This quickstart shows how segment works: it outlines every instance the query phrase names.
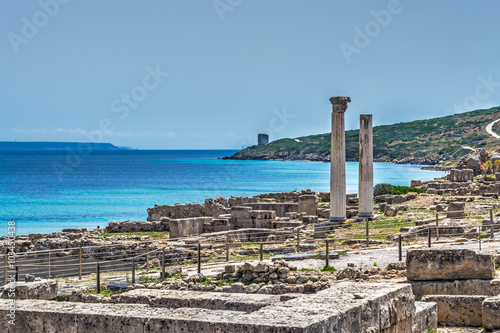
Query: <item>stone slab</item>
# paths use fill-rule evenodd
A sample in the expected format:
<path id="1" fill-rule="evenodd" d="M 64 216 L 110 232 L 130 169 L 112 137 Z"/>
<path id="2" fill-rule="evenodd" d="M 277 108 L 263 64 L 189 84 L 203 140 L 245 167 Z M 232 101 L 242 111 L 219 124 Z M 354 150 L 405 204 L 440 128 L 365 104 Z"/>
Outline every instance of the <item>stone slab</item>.
<path id="1" fill-rule="evenodd" d="M 41 281 L 25 282 L 13 282 L 2 287 L 0 298 L 19 299 L 26 299 L 49 300 L 57 298 L 58 288 L 58 284 L 56 280 L 39 280 Z"/>
<path id="2" fill-rule="evenodd" d="M 440 295 L 427 295 L 429 296 L 424 296 L 422 300 L 426 302 L 433 302 L 437 303 L 438 311 L 438 323 L 447 326 L 470 326 L 479 327 L 483 325 L 482 310 L 482 303 L 488 297 L 484 296 L 462 296 Z"/>
<path id="3" fill-rule="evenodd" d="M 482 325 L 486 330 L 500 329 L 500 297 L 490 297 L 492 298 L 487 298 L 483 301 L 482 308 L 483 318 Z"/>
<path id="4" fill-rule="evenodd" d="M 173 309 L 180 308 L 201 308 L 215 310 L 221 310 L 240 311 L 250 313 L 271 305 L 297 297 L 299 295 L 275 295 L 253 294 L 222 293 L 210 292 L 183 291 L 171 290 L 142 289 L 137 289 L 121 294 L 118 298 L 116 303 L 141 304 L 146 304 L 152 307 L 160 307 Z"/>
<path id="5" fill-rule="evenodd" d="M 490 254 L 481 254 L 471 250 L 463 249 L 430 249 L 426 250 L 410 250 L 407 254 L 407 274 L 408 280 L 413 281 L 448 280 L 457 280 L 480 279 L 490 280 L 495 278 L 496 272 L 494 268 L 494 257 Z"/>
<path id="6" fill-rule="evenodd" d="M 438 312 L 437 303 L 431 302 L 415 302 L 416 311 L 412 318 L 412 332 L 429 332 L 430 328 L 431 329 L 437 330 L 438 320 Z"/>
<path id="7" fill-rule="evenodd" d="M 207 223 L 209 224 L 213 219 L 213 217 L 196 217 L 192 218 L 176 219 L 170 220 L 170 238 L 176 238 L 187 237 L 197 235 L 201 235 L 204 230 L 204 224 Z"/>
<path id="8" fill-rule="evenodd" d="M 244 311 L 224 310 L 216 310 L 201 308 L 175 308 L 155 307 L 144 304 L 95 304 L 25 300 L 16 300 L 16 319 L 15 326 L 9 325 L 7 320 L 0 321 L 0 332 L 11 333 L 84 332 L 88 333 L 107 332 L 169 332 L 173 333 L 188 332 L 203 332 L 207 333 L 224 332 L 301 333 L 350 332 L 427 332 L 427 330 L 415 331 L 411 328 L 415 325 L 414 315 L 418 314 L 410 284 L 364 283 L 338 282 L 333 287 L 314 294 L 302 295 L 264 307 L 250 313 Z M 0 300 L 0 317 L 8 318 L 10 300 Z M 418 307 L 432 317 L 432 307 Z M 424 317 L 422 312 L 420 319 Z"/>
<path id="9" fill-rule="evenodd" d="M 500 295 L 500 279 L 490 280 L 486 280 L 472 279 L 470 280 L 440 281 L 411 281 L 412 289 L 417 301 L 421 300 L 423 296 L 430 295 L 478 295 L 493 296 Z"/>

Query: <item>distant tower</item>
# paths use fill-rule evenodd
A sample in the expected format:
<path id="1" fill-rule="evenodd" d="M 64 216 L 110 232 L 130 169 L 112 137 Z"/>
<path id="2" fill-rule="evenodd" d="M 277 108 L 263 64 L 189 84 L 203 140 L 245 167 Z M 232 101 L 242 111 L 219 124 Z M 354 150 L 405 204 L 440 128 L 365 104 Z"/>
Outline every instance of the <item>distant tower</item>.
<path id="1" fill-rule="evenodd" d="M 262 134 L 258 134 L 258 145 L 264 145 L 268 143 L 269 143 L 269 136 L 268 134 L 264 134 L 260 133 Z"/>

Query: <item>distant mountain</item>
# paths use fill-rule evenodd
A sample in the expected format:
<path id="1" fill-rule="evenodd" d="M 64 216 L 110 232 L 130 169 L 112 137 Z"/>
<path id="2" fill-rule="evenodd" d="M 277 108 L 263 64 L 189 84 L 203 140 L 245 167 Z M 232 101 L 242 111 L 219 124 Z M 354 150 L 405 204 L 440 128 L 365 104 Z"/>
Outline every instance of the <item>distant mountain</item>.
<path id="1" fill-rule="evenodd" d="M 0 141 L 0 151 L 64 151 L 68 150 L 105 151 L 128 150 L 127 148 L 117 147 L 110 143 L 99 143 L 81 142 L 83 143 L 75 142 L 20 142 L 4 141 Z"/>
<path id="2" fill-rule="evenodd" d="M 374 136 L 374 161 L 416 164 L 429 164 L 433 165 L 454 160 L 470 152 L 471 149 L 482 148 L 496 152 L 500 146 L 500 139 L 494 137 L 486 131 L 486 126 L 500 118 L 500 107 L 495 107 L 490 109 L 467 112 L 443 117 L 389 125 L 377 126 L 373 128 Z M 225 159 L 254 160 L 297 160 L 330 161 L 330 147 L 331 137 L 329 133 L 289 139 L 281 139 L 264 145 L 248 147 Z M 359 150 L 359 130 L 348 130 L 346 134 L 346 157 L 348 161 L 357 161 Z M 494 132 L 500 133 L 500 121 L 491 126 Z"/>

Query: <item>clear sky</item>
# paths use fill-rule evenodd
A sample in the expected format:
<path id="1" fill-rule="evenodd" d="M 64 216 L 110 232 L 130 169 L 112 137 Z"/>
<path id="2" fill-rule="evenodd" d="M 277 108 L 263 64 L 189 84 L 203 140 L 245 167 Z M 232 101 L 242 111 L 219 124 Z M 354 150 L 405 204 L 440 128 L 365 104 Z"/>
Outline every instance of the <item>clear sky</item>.
<path id="1" fill-rule="evenodd" d="M 4 1 L 0 15 L 0 59 L 2 68 L 0 78 L 0 141 L 98 141 L 139 148 L 165 149 L 188 148 L 238 148 L 256 143 L 258 132 L 268 132 L 272 140 L 329 132 L 331 106 L 328 100 L 331 96 L 346 95 L 353 98 L 346 113 L 346 128 L 358 128 L 360 114 L 373 113 L 374 125 L 387 124 L 441 116 L 462 111 L 500 105 L 500 52 L 498 16 L 500 4 L 499 0 L 466 1 L 394 0 L 366 1 L 314 0 L 214 0 L 197 1 L 175 0 L 43 0 L 38 1 Z"/>

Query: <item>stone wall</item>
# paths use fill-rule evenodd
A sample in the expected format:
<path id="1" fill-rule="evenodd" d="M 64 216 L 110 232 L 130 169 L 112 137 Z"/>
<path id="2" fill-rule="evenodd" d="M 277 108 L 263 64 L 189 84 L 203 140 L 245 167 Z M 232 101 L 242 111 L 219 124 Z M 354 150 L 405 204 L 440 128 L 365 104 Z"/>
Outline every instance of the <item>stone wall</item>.
<path id="1" fill-rule="evenodd" d="M 298 212 L 298 203 L 248 203 L 244 204 L 244 206 L 252 208 L 254 210 L 265 210 L 269 211 L 271 210 L 276 212 L 276 216 L 281 217 L 286 217 L 286 213 L 293 212 Z"/>
<path id="2" fill-rule="evenodd" d="M 297 203 L 299 199 L 300 196 L 305 195 L 317 195 L 317 193 L 308 189 L 307 190 L 295 191 L 287 192 L 275 193 L 271 193 L 261 194 L 254 197 L 255 198 L 259 200 L 268 199 L 272 199 L 276 201 L 277 202 L 292 202 Z"/>
<path id="3" fill-rule="evenodd" d="M 170 231 L 170 218 L 162 217 L 160 221 L 124 221 L 120 222 L 114 221 L 109 223 L 108 226 L 104 228 L 104 231 L 110 233 L 116 233 L 139 232 L 166 232 Z"/>
<path id="4" fill-rule="evenodd" d="M 205 200 L 204 204 L 197 203 L 197 202 L 182 204 L 177 203 L 173 205 L 156 205 L 152 208 L 148 208 L 147 212 L 148 214 L 148 221 L 160 221 L 162 217 L 166 217 L 172 219 L 189 218 L 193 217 L 212 216 L 217 217 L 220 215 L 230 213 L 229 209 L 230 205 L 228 200 L 221 196 L 214 199 L 209 198 Z"/>
<path id="5" fill-rule="evenodd" d="M 455 182 L 464 182 L 473 181 L 474 173 L 472 169 L 452 169 L 447 177 L 450 181 Z"/>
<path id="6" fill-rule="evenodd" d="M 230 222 L 234 227 L 234 229 L 251 228 L 272 228 L 272 224 L 276 219 L 276 212 L 272 210 L 252 210 L 252 208 L 247 206 L 233 206 L 231 209 L 231 218 Z"/>

